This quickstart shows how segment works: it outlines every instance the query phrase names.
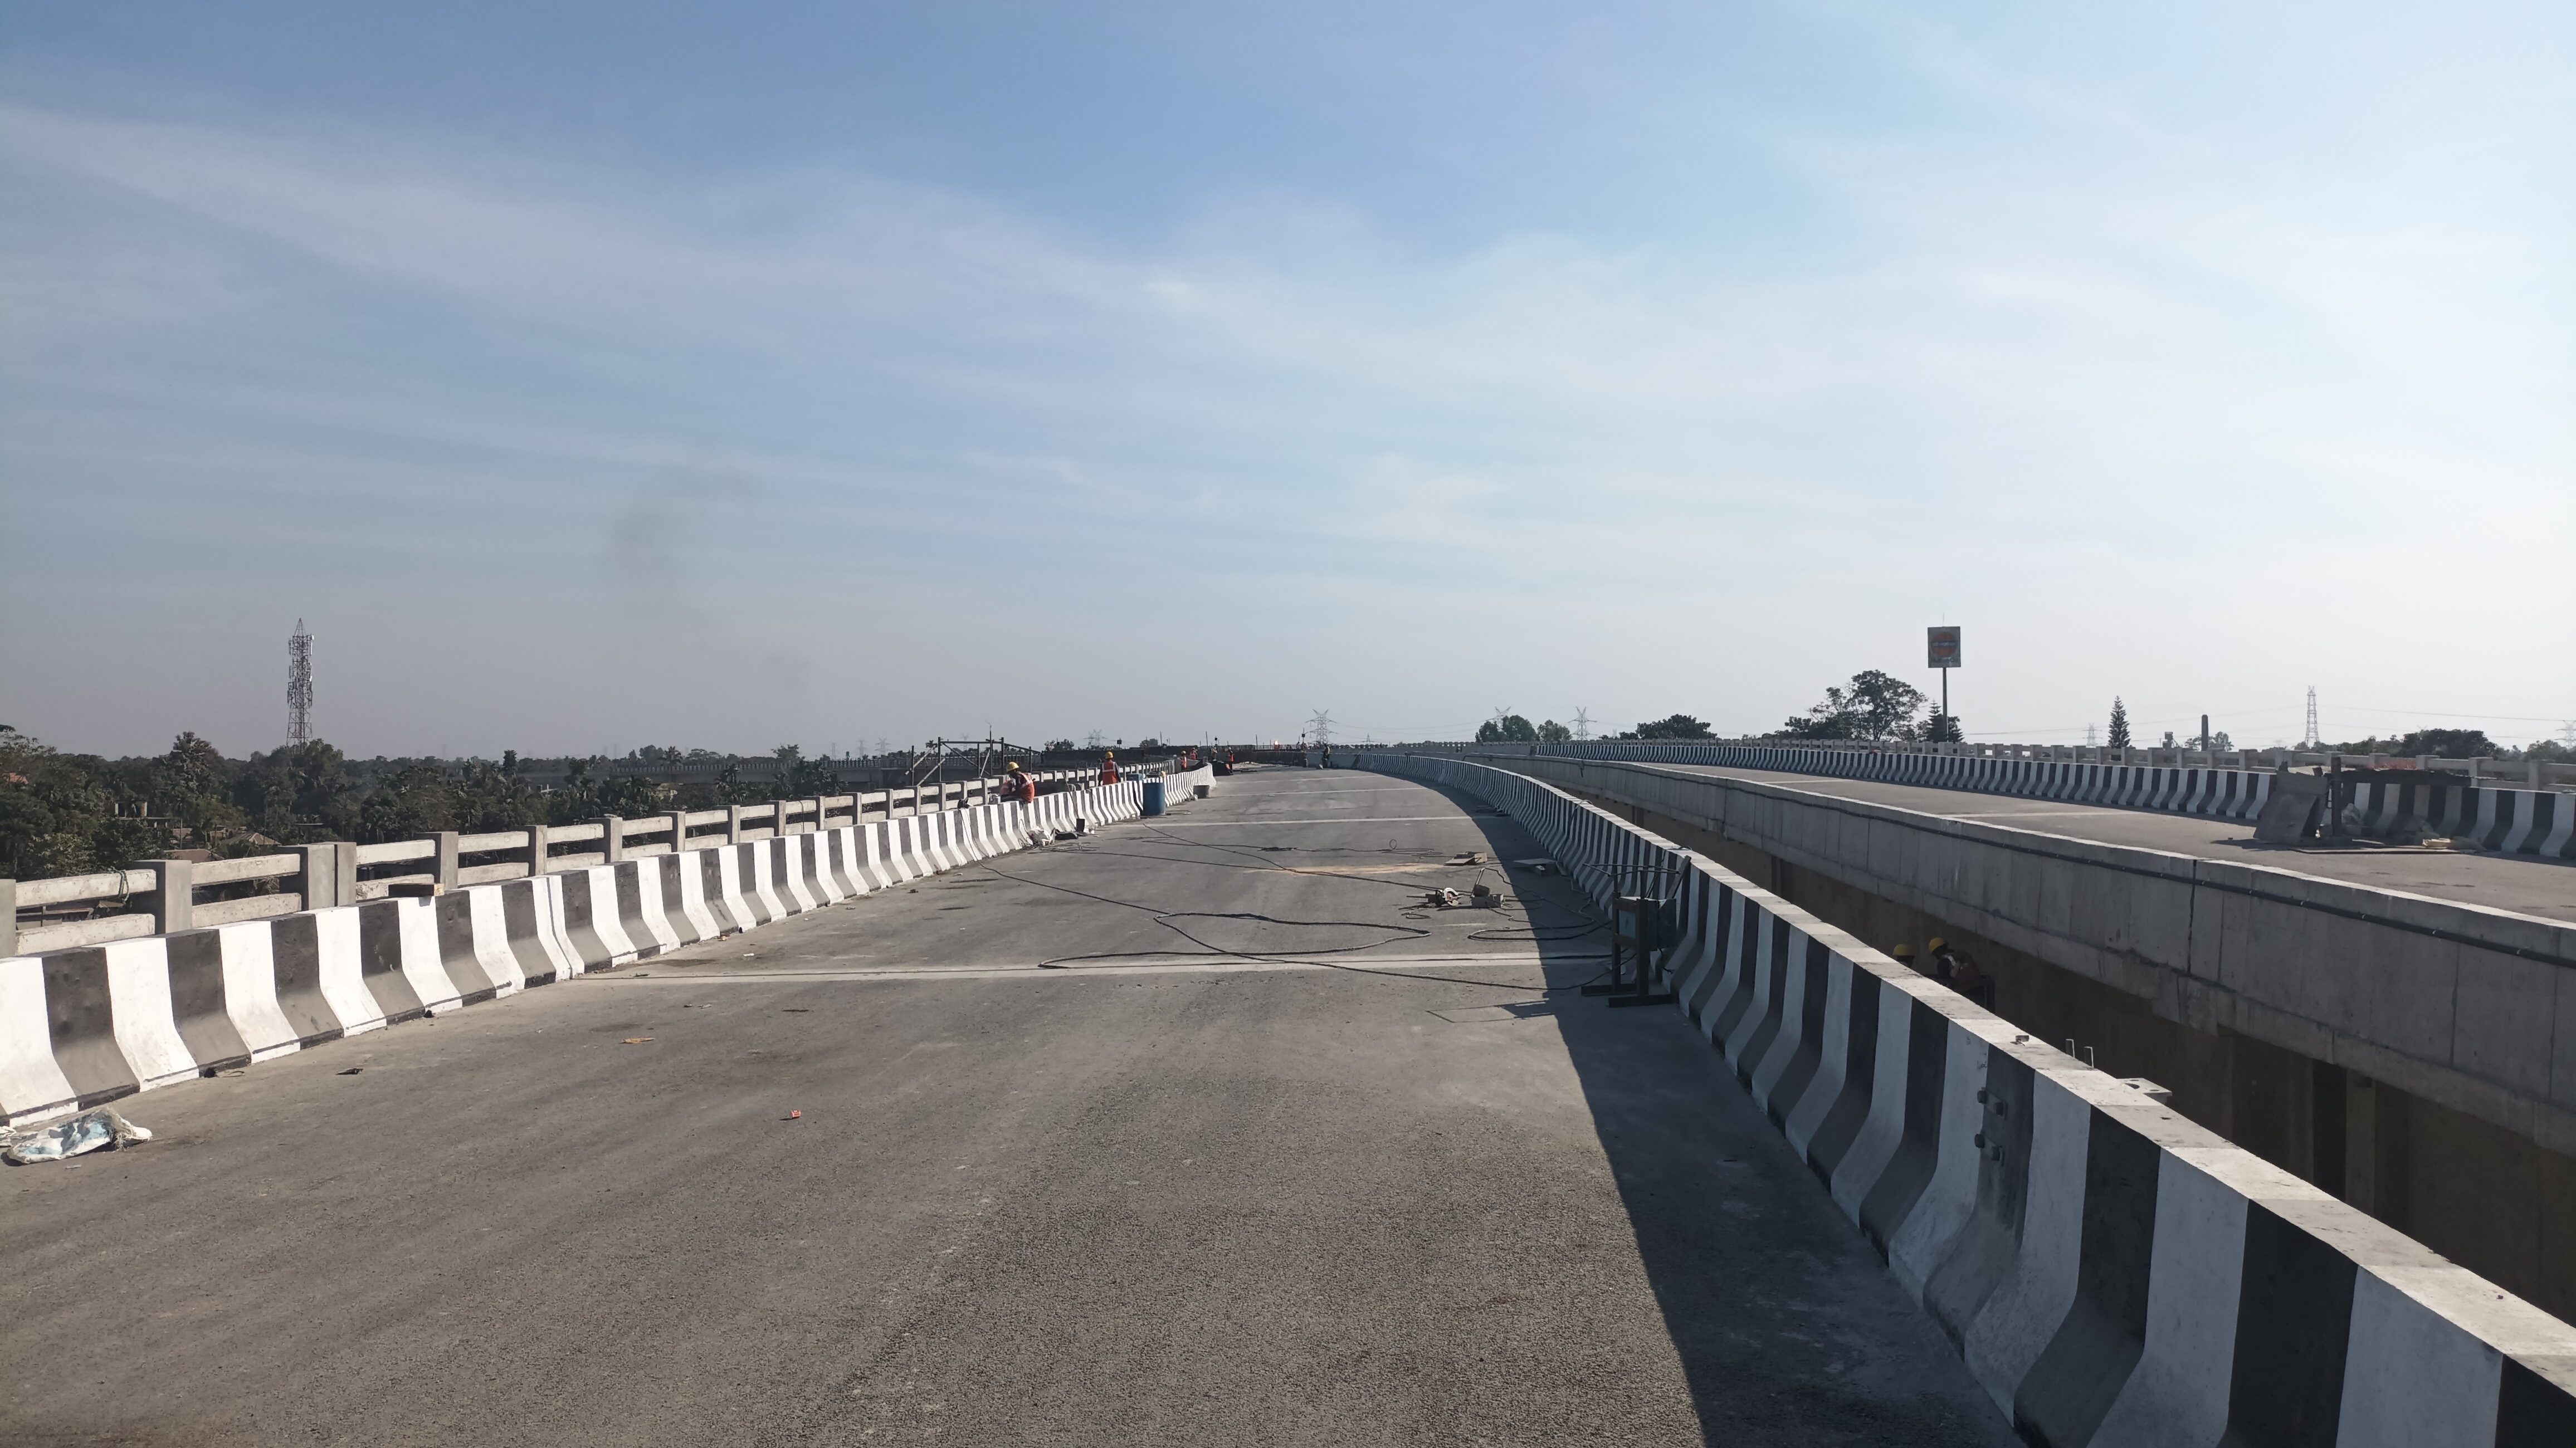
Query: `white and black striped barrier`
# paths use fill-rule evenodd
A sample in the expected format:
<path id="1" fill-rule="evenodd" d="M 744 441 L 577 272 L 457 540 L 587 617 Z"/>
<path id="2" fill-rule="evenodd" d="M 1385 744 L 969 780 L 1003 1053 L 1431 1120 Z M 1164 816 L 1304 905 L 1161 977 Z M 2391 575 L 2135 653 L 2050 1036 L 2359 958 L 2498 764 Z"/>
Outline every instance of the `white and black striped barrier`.
<path id="1" fill-rule="evenodd" d="M 1529 745 L 1537 756 L 1750 768 L 2193 814 L 2251 821 L 2259 815 L 2276 775 L 2264 770 L 2029 759 L 1773 746 L 1656 741 Z M 2439 832 L 2498 853 L 2576 860 L 2576 794 L 2558 790 L 2509 788 L 2442 781 L 2429 775 L 2423 781 L 2356 783 L 2355 802 L 2372 825 L 2389 829 L 2408 817 L 2421 817 Z"/>
<path id="2" fill-rule="evenodd" d="M 1139 817 L 1141 784 L 1129 781 L 1045 795 L 1033 804 L 1004 801 L 566 870 L 423 898 L 389 899 L 0 961 L 0 1115 L 13 1124 L 81 1109 L 143 1091 L 720 937 L 1031 845 L 1032 834 Z M 1213 777 L 1204 769 L 1165 777 L 1178 800 Z"/>
<path id="3" fill-rule="evenodd" d="M 2212 1448 L 2224 1444 L 2519 1448 L 2576 1443 L 2576 1330 L 2331 1196 L 2171 1112 L 2155 1099 L 2018 1032 L 2009 1023 L 1737 876 L 1543 783 L 1467 760 L 1368 752 L 1353 765 L 1455 788 L 1501 806 L 1605 906 L 1612 864 L 1685 870 L 1685 923 L 1666 967 L 1681 1008 L 1953 1344 L 2026 1441 L 2061 1448 Z"/>

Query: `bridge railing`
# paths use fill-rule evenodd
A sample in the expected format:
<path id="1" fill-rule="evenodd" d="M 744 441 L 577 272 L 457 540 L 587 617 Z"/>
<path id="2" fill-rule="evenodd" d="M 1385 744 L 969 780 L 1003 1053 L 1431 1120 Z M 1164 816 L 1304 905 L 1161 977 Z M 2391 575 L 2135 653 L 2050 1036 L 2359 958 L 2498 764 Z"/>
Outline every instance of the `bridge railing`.
<path id="1" fill-rule="evenodd" d="M 1001 777 L 926 782 L 915 786 L 629 818 L 607 814 L 584 822 L 475 833 L 444 831 L 404 840 L 364 844 L 330 841 L 228 859 L 155 859 L 118 870 L 23 881 L 0 879 L 0 956 L 43 953 L 265 918 L 401 895 L 434 896 L 460 888 L 651 856 L 963 808 L 1000 797 Z M 1052 792 L 1094 781 L 1095 771 L 1030 771 L 1042 791 Z M 1155 778 L 1174 766 L 1159 762 L 1124 771 L 1125 778 Z"/>
<path id="2" fill-rule="evenodd" d="M 1528 741 L 1469 741 L 1427 742 L 1413 747 L 1525 756 L 1532 752 L 1573 757 L 1630 758 L 1673 746 L 1714 745 L 1797 749 L 1836 753 L 2072 763 L 2140 767 L 2258 770 L 2326 768 L 2378 771 L 2413 771 L 2460 776 L 2464 783 L 2510 788 L 2576 790 L 2576 763 L 2540 760 L 2499 760 L 2491 757 L 2455 758 L 2283 749 L 2214 750 L 1991 743 L 1921 743 L 1788 739 L 1754 736 L 1731 739 L 1588 740 L 1532 743 Z"/>

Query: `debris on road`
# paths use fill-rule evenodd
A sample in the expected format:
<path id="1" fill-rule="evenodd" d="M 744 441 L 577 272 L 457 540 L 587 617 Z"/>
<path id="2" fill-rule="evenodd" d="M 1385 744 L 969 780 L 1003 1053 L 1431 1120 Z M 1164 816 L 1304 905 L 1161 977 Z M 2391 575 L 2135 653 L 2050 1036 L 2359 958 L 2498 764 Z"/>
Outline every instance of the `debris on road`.
<path id="1" fill-rule="evenodd" d="M 1440 889 L 1426 892 L 1423 903 L 1427 906 L 1446 909 L 1460 904 L 1462 898 L 1455 889 L 1444 887 Z"/>
<path id="2" fill-rule="evenodd" d="M 656 1038 L 650 1037 L 641 1037 L 637 1038 L 625 1038 L 620 1042 L 624 1044 L 641 1044 L 653 1042 Z"/>
<path id="3" fill-rule="evenodd" d="M 353 1076 L 361 1073 L 366 1068 L 362 1067 L 350 1067 L 342 1070 L 334 1074 L 345 1076 Z"/>
<path id="4" fill-rule="evenodd" d="M 0 1127 L 0 1159 L 17 1166 L 78 1156 L 99 1150 L 112 1150 L 153 1138 L 149 1130 L 131 1123 L 110 1107 L 98 1107 L 49 1126 L 19 1132 Z"/>
<path id="5" fill-rule="evenodd" d="M 1485 857 L 1479 852 L 1463 852 L 1448 859 L 1444 863 L 1450 866 L 1473 866 L 1483 864 Z"/>
<path id="6" fill-rule="evenodd" d="M 801 1110 L 791 1110 L 785 1119 L 788 1120 L 800 1120 L 802 1115 Z"/>
<path id="7" fill-rule="evenodd" d="M 1473 887 L 1471 893 L 1471 904 L 1483 908 L 1498 908 L 1501 902 L 1499 895 L 1484 883 L 1478 882 Z"/>
<path id="8" fill-rule="evenodd" d="M 1557 861 L 1546 858 L 1529 858 L 1509 862 L 1510 866 L 1540 875 L 1562 875 L 1564 871 Z"/>

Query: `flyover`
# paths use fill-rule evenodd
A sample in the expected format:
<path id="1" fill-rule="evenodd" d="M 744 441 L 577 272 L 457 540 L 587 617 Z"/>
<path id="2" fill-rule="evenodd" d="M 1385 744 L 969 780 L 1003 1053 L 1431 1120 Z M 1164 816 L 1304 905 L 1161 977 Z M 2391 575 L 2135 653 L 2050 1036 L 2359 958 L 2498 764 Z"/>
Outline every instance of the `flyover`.
<path id="1" fill-rule="evenodd" d="M 1642 760 L 1601 752 L 1410 746 L 1412 756 L 1478 759 L 1572 791 L 1711 859 L 1880 947 L 1942 935 L 1966 945 L 1995 978 L 1998 1014 L 2118 1076 L 2147 1078 L 2171 1089 L 2176 1110 L 2562 1315 L 2576 1315 L 2576 862 L 2530 855 L 2254 846 L 2248 821 L 1748 767 Z"/>
<path id="2" fill-rule="evenodd" d="M 1495 868 L 1539 851 L 1522 826 L 1475 797 L 1372 774 L 1276 771 L 1217 780 L 1214 797 L 1045 849 L 999 854 L 732 935 L 120 1101 L 158 1136 L 146 1147 L 0 1174 L 0 1238 L 16 1289 L 0 1347 L 13 1368 L 0 1434 L 11 1442 L 255 1443 L 2011 1443 L 2006 1419 L 1688 1022 L 1669 1011 L 1607 1011 L 1570 989 L 1599 974 L 1603 941 L 1591 903 L 1564 878 Z M 1496 909 L 1425 909 L 1426 890 L 1498 889 Z"/>
<path id="3" fill-rule="evenodd" d="M 1884 804 L 1945 819 L 1989 822 L 2099 843 L 2240 863 L 2260 863 L 2374 889 L 2400 892 L 2576 923 L 2576 862 L 2526 855 L 2406 848 L 2358 848 L 2320 842 L 2279 845 L 2257 844 L 2254 821 L 2172 813 L 2133 807 L 1980 793 L 1879 781 L 1824 778 L 1787 771 L 1716 765 L 1676 765 L 1685 772 L 1765 783 L 1829 798 Z"/>

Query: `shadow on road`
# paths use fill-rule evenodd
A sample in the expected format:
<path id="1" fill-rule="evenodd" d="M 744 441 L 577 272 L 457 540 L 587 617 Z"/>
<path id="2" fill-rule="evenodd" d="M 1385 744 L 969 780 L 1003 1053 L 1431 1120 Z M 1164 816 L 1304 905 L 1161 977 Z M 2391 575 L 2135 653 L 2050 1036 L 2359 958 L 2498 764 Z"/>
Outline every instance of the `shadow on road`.
<path id="1" fill-rule="evenodd" d="M 1571 880 L 1513 869 L 1510 881 L 1527 905 L 1554 1015 L 1621 1193 L 1632 1233 L 1690 1387 L 1705 1441 L 1712 1444 L 2007 1444 L 2015 1440 L 1944 1341 L 1886 1273 L 1883 1264 L 1737 1083 L 1721 1055 L 1672 1007 L 1617 1009 L 1576 989 L 1603 974 L 1604 935 L 1559 938 L 1598 918 Z M 1479 797 L 1426 784 L 1474 817 L 1498 861 L 1547 854 L 1525 830 Z"/>

